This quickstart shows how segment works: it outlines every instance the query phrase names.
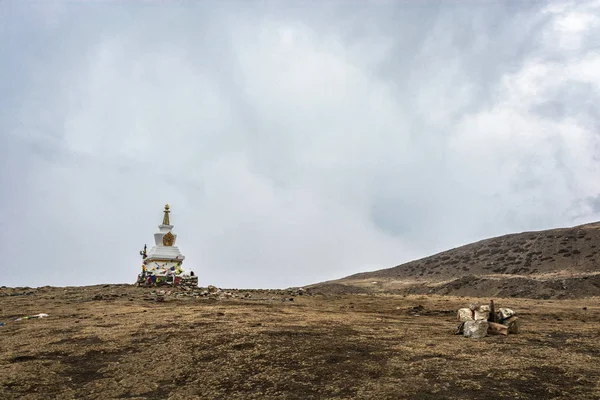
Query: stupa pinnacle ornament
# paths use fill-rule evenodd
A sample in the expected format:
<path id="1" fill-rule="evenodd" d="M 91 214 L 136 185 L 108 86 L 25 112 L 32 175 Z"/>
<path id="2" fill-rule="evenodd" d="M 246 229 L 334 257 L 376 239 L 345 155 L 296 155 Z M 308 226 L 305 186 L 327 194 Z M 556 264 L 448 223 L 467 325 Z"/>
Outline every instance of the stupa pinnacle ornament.
<path id="1" fill-rule="evenodd" d="M 163 221 L 163 225 L 170 225 L 170 220 L 169 216 L 170 210 L 169 212 L 170 207 L 169 204 L 167 204 L 165 205 Z"/>
<path id="2" fill-rule="evenodd" d="M 159 231 L 154 234 L 155 244 L 147 253 L 145 245 L 143 251 L 139 251 L 143 260 L 142 273 L 138 275 L 138 285 L 148 285 L 165 284 L 176 285 L 197 286 L 198 282 L 198 278 L 192 273 L 190 274 L 184 273 L 182 266 L 185 257 L 175 245 L 177 235 L 172 232 L 173 227 L 170 223 L 170 206 L 166 204 L 164 210 L 164 214 L 162 224 L 158 225 Z"/>

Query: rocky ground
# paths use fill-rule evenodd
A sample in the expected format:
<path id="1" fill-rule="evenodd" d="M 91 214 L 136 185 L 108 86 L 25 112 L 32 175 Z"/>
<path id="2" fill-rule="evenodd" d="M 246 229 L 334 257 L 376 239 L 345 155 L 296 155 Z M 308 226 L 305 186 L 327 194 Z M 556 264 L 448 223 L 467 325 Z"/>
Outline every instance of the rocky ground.
<path id="1" fill-rule="evenodd" d="M 467 297 L 371 294 L 341 295 L 291 291 L 245 291 L 216 289 L 178 290 L 142 288 L 127 285 L 57 288 L 0 288 L 0 344 L 0 399 L 117 399 L 350 399 L 459 399 L 470 398 L 519 399 L 600 399 L 600 299 L 565 300 L 495 299 L 497 306 L 508 306 L 517 311 L 521 319 L 521 333 L 507 336 L 491 336 L 476 340 L 454 335 L 456 310 L 471 303 L 490 301 Z M 49 314 L 46 318 L 14 319 L 41 313 Z"/>

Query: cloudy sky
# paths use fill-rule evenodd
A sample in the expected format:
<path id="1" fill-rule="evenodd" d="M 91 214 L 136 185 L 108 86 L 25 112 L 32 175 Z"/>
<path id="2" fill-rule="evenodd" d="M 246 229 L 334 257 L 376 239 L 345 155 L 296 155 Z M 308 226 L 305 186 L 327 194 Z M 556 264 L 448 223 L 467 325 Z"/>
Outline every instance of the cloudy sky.
<path id="1" fill-rule="evenodd" d="M 188 268 L 200 276 L 200 286 L 273 288 L 304 285 L 397 264 L 480 239 L 517 231 L 545 229 L 600 220 L 600 2 L 440 1 L 132 1 L 4 1 L 0 1 L 0 246 L 2 261 L 0 286 L 76 285 L 133 282 L 140 269 L 139 249 L 152 242 L 165 202 L 172 205 L 171 219 Z"/>

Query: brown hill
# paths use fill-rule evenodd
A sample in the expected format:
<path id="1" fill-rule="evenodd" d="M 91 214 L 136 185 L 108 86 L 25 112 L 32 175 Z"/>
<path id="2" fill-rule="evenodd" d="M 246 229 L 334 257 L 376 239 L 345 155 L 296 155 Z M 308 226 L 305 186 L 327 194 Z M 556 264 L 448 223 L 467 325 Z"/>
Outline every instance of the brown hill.
<path id="1" fill-rule="evenodd" d="M 356 274 L 337 280 L 308 286 L 315 292 L 356 293 L 374 292 L 397 293 L 427 293 L 478 296 L 548 298 L 577 298 L 593 296 L 600 296 L 600 222 L 575 227 L 506 235 L 476 242 L 391 268 Z"/>

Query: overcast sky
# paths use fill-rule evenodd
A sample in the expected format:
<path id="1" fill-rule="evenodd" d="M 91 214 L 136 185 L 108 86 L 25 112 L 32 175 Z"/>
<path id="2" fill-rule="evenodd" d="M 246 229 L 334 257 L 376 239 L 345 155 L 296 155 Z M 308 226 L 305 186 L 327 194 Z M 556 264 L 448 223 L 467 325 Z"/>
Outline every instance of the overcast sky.
<path id="1" fill-rule="evenodd" d="M 165 203 L 171 204 L 177 242 L 186 259 L 183 266 L 199 275 L 200 284 L 234 288 L 299 286 L 395 265 L 480 239 L 513 232 L 574 225 L 600 219 L 600 2 L 468 1 L 199 1 L 4 1 L 0 1 L 0 249 L 0 285 L 27 286 L 133 283 L 140 268 L 139 249 L 152 243 Z"/>

